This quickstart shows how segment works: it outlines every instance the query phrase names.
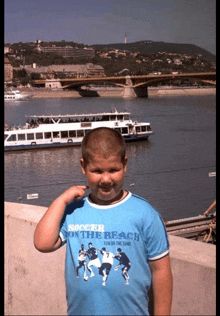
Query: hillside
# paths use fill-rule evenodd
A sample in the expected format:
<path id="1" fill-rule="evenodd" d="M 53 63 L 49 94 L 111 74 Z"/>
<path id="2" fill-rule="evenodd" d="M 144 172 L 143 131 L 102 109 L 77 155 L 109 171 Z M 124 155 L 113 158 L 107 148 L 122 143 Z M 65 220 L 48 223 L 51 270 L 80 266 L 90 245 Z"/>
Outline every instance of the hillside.
<path id="1" fill-rule="evenodd" d="M 104 49 L 109 49 L 111 48 L 116 49 L 133 52 L 138 52 L 141 54 L 155 54 L 159 52 L 174 53 L 190 55 L 198 55 L 200 54 L 207 58 L 210 62 L 212 61 L 216 62 L 216 56 L 208 51 L 197 46 L 196 45 L 188 44 L 167 43 L 163 42 L 143 41 L 138 41 L 140 42 L 126 43 L 105 44 L 103 45 L 99 44 L 95 45 L 92 45 L 93 48 L 97 50 L 99 49 L 103 50 Z"/>
<path id="2" fill-rule="evenodd" d="M 100 45 L 92 45 L 95 51 L 94 57 L 90 59 L 81 57 L 77 58 L 61 56 L 56 53 L 40 51 L 36 49 L 37 43 L 16 43 L 9 45 L 9 50 L 5 55 L 9 60 L 13 67 L 36 64 L 38 68 L 40 66 L 74 64 L 81 64 L 92 63 L 103 67 L 106 76 L 126 74 L 133 75 L 143 75 L 151 73 L 163 74 L 167 74 L 175 72 L 183 73 L 198 72 L 209 72 L 216 71 L 216 56 L 213 54 L 197 46 L 190 44 L 181 44 L 160 42 L 144 41 L 130 43 L 120 43 Z M 41 42 L 41 46 L 58 47 L 73 47 L 84 48 L 89 46 L 72 42 L 60 41 L 55 42 Z"/>

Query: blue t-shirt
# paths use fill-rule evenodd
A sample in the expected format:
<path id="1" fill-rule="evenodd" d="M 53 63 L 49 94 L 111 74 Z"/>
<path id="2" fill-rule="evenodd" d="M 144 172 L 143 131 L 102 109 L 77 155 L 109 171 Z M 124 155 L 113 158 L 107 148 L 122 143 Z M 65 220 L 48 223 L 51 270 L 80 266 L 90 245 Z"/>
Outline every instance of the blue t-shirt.
<path id="1" fill-rule="evenodd" d="M 169 245 L 165 227 L 158 212 L 144 199 L 129 192 L 123 200 L 111 205 L 95 205 L 87 196 L 78 202 L 71 203 L 67 207 L 61 224 L 60 235 L 62 240 L 66 245 L 65 279 L 68 310 L 68 315 L 149 315 L 148 308 L 148 297 L 147 293 L 151 284 L 151 274 L 148 262 L 162 258 L 169 253 Z"/>

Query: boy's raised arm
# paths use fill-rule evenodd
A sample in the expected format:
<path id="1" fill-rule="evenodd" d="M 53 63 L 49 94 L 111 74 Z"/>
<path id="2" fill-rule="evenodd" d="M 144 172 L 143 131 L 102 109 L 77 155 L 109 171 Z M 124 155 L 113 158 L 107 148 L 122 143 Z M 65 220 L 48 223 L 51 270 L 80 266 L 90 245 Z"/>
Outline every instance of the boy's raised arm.
<path id="1" fill-rule="evenodd" d="M 61 238 L 59 237 L 60 225 L 62 219 L 67 205 L 73 201 L 73 200 L 78 201 L 85 195 L 85 190 L 89 187 L 85 186 L 76 186 L 68 189 L 55 200 L 50 206 L 38 224 L 35 230 L 34 237 L 34 244 L 36 249 L 42 252 L 51 252 L 57 250 L 61 245 Z"/>

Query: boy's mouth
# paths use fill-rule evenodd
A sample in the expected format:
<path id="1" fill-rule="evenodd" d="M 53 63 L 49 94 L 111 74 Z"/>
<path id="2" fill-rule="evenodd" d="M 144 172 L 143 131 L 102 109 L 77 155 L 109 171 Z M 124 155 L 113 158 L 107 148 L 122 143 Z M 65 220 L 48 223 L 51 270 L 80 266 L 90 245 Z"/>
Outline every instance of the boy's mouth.
<path id="1" fill-rule="evenodd" d="M 111 186 L 106 187 L 100 186 L 99 189 L 104 192 L 110 192 L 113 187 Z"/>

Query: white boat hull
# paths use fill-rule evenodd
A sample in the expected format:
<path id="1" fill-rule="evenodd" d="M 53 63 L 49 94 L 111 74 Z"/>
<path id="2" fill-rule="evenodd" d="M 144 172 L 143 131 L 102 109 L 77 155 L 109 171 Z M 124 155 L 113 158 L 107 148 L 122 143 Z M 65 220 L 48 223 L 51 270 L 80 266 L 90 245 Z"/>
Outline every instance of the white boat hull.
<path id="1" fill-rule="evenodd" d="M 4 98 L 5 103 L 6 102 L 11 101 L 9 102 L 14 101 L 27 101 L 32 99 L 33 97 L 33 95 L 23 95 L 22 97 L 14 98 Z"/>
<path id="2" fill-rule="evenodd" d="M 9 151 L 13 151 L 38 149 L 57 148 L 61 147 L 65 147 L 80 146 L 82 141 L 82 139 L 77 141 L 76 140 L 72 141 L 70 138 L 68 141 L 64 142 L 55 142 L 40 144 L 35 142 L 35 141 L 28 145 L 16 144 L 18 145 L 9 146 L 5 146 L 4 149 L 5 152 Z M 136 136 L 132 136 L 134 135 L 124 137 L 125 141 L 128 142 L 133 142 L 137 141 L 146 140 L 148 139 L 150 135 L 155 134 L 152 132 L 146 135 Z"/>
<path id="3" fill-rule="evenodd" d="M 43 116 L 30 116 L 33 118 L 38 118 L 37 122 L 32 119 L 30 123 L 28 120 L 26 126 L 21 128 L 15 126 L 12 128 L 5 124 L 5 131 L 4 135 L 5 139 L 4 146 L 5 151 L 46 148 L 74 146 L 81 145 L 84 136 L 90 131 L 95 128 L 102 127 L 107 127 L 112 128 L 119 132 L 124 138 L 126 142 L 129 142 L 143 140 L 147 140 L 149 136 L 153 134 L 150 123 L 142 122 L 143 123 L 134 122 L 129 118 L 128 113 L 110 112 L 112 113 L 106 113 L 88 114 L 83 117 L 85 115 L 70 115 L 50 116 L 50 118 Z M 78 121 L 77 116 L 82 119 Z M 62 120 L 66 118 L 66 122 Z"/>

